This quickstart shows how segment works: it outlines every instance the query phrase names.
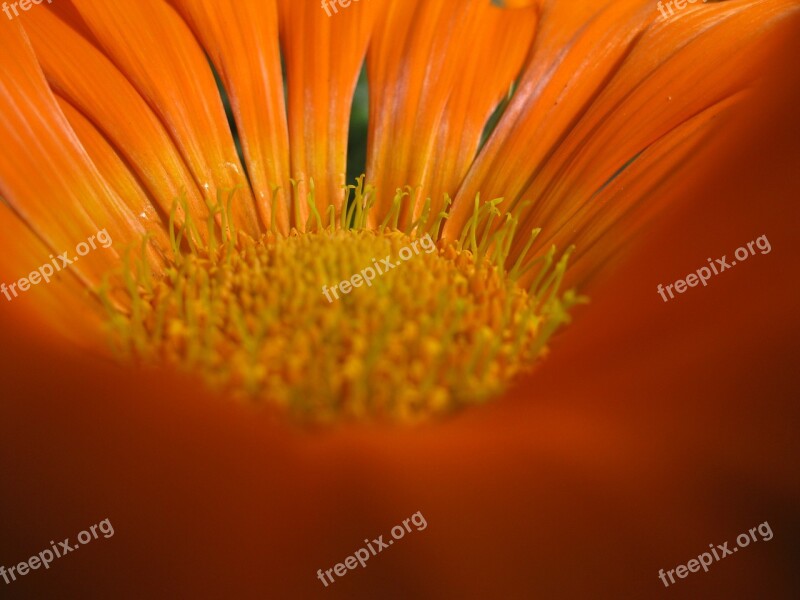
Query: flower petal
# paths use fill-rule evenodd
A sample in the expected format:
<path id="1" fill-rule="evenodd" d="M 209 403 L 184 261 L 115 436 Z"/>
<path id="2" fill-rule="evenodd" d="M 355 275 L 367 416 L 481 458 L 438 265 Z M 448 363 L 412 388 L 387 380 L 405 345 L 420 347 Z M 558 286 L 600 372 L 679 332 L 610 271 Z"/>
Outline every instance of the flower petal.
<path id="1" fill-rule="evenodd" d="M 468 175 L 454 203 L 452 214 L 443 231 L 447 237 L 456 237 L 471 214 L 475 196 L 479 192 L 486 198 L 505 197 L 502 209 L 514 208 L 529 180 L 549 154 L 553 152 L 585 108 L 613 75 L 635 44 L 652 11 L 642 11 L 641 2 L 580 2 L 549 2 L 544 10 L 532 55 L 510 104 Z"/>
<path id="2" fill-rule="evenodd" d="M 322 214 L 323 223 L 327 224 L 326 206 L 333 204 L 336 214 L 340 213 L 344 198 L 349 120 L 353 96 L 377 11 L 385 0 L 366 0 L 335 9 L 337 14 L 328 15 L 323 7 L 315 2 L 292 0 L 279 0 L 280 32 L 286 70 L 289 129 L 291 148 L 291 175 L 298 183 L 291 220 L 302 231 L 309 215 L 308 196 L 312 177 L 316 188 L 316 205 Z"/>
<path id="3" fill-rule="evenodd" d="M 72 269 L 88 284 L 95 285 L 109 268 L 118 263 L 120 254 L 126 244 L 140 240 L 148 228 L 159 227 L 158 223 L 138 216 L 149 203 L 132 210 L 110 187 L 93 164 L 64 116 L 47 84 L 26 36 L 18 23 L 5 24 L 0 40 L 0 54 L 15 58 L 6 61 L 0 75 L 0 136 L 4 141 L 4 149 L 0 156 L 0 189 L 13 210 L 54 253 L 69 249 L 102 229 L 107 229 L 115 243 L 107 252 L 90 254 Z"/>
<path id="4" fill-rule="evenodd" d="M 153 224 L 147 229 L 156 246 L 165 253 L 170 246 L 164 221 L 133 174 L 105 139 L 83 115 L 67 101 L 57 97 L 58 102 L 61 109 L 84 148 L 103 178 L 119 196 L 130 213 L 140 210 L 138 217 L 144 221 Z"/>
<path id="5" fill-rule="evenodd" d="M 66 99 L 95 125 L 135 173 L 164 214 L 170 214 L 177 198 L 184 194 L 188 210 L 195 216 L 200 234 L 204 234 L 208 209 L 199 190 L 167 131 L 145 101 L 127 79 L 100 51 L 47 10 L 38 10 L 27 15 L 25 26 L 48 81 L 54 90 Z M 183 223 L 183 209 L 179 205 L 176 209 L 176 222 Z M 108 102 L 108 97 L 113 97 L 115 102 Z"/>
<path id="6" fill-rule="evenodd" d="M 590 201 L 620 171 L 647 148 L 690 119 L 748 86 L 756 77 L 770 45 L 766 33 L 797 5 L 791 1 L 773 2 L 753 1 L 691 7 L 670 23 L 654 22 L 652 10 L 643 12 L 634 3 L 614 5 L 598 13 L 561 54 L 549 49 L 549 37 L 561 38 L 561 32 L 548 33 L 559 11 L 543 15 L 544 28 L 531 64 L 518 93 L 503 120 L 470 174 L 456 201 L 453 217 L 444 231 L 452 237 L 470 213 L 475 191 L 506 196 L 505 208 L 512 209 L 526 197 L 535 201 L 521 221 L 525 229 L 541 226 L 551 235 L 565 227 L 586 231 L 586 223 L 572 219 L 576 207 Z M 641 210 L 642 196 L 626 195 L 627 211 Z M 519 239 L 512 250 L 512 257 L 521 250 L 525 240 Z M 609 257 L 594 254 L 593 259 L 599 263 Z M 547 242 L 547 234 L 537 241 L 537 247 Z M 530 152 L 531 140 L 537 141 Z"/>
<path id="7" fill-rule="evenodd" d="M 718 132 L 726 121 L 720 116 L 740 101 L 740 93 L 714 105 L 674 129 L 650 146 L 608 184 L 583 202 L 573 202 L 548 229 L 548 235 L 542 235 L 541 244 L 546 247 L 552 244 L 559 248 L 567 248 L 572 245 L 576 246 L 565 281 L 565 287 L 587 284 L 603 269 L 607 267 L 607 261 L 640 234 L 650 220 L 664 213 L 665 204 L 658 202 L 658 191 L 671 184 L 684 173 L 681 167 L 688 161 L 700 158 L 699 150 L 714 132 Z M 528 285 L 533 274 L 521 277 L 521 285 Z M 613 228 L 615 235 L 606 235 Z"/>
<path id="8" fill-rule="evenodd" d="M 9 312 L 16 323 L 24 323 L 24 334 L 32 339 L 64 340 L 80 348 L 96 351 L 106 347 L 101 307 L 98 300 L 87 293 L 86 286 L 70 268 L 54 273 L 49 281 L 43 279 L 23 293 L 9 289 L 9 285 L 25 278 L 44 265 L 50 264 L 52 251 L 4 202 L 0 201 L 0 229 L 3 233 L 3 250 L 0 254 L 0 282 L 4 286 L 0 301 L 7 318 Z M 53 336 L 54 331 L 60 335 Z"/>
<path id="9" fill-rule="evenodd" d="M 174 9 L 161 0 L 119 0 L 113 4 L 95 2 L 91 0 L 73 0 L 74 4 L 110 58 L 138 90 L 165 124 L 197 179 L 197 183 L 209 202 L 215 202 L 217 191 L 239 188 L 233 208 L 233 215 L 239 228 L 254 236 L 261 230 L 246 175 L 239 159 L 214 77 L 203 52 L 188 27 Z"/>
<path id="10" fill-rule="evenodd" d="M 203 44 L 225 85 L 237 124 L 250 180 L 262 220 L 266 224 L 272 223 L 273 186 L 279 186 L 275 217 L 278 231 L 288 235 L 288 204 L 291 193 L 289 178 L 289 143 L 278 37 L 278 17 L 274 0 L 172 0 L 174 4 Z"/>
<path id="11" fill-rule="evenodd" d="M 527 216 L 527 225 L 556 230 L 566 223 L 563 206 L 574 205 L 576 199 L 590 198 L 639 154 L 685 123 L 711 109 L 716 112 L 721 103 L 731 106 L 745 97 L 741 92 L 756 80 L 770 56 L 772 40 L 765 35 L 788 11 L 797 9 L 797 3 L 787 1 L 744 5 L 736 7 L 721 4 L 696 7 L 671 24 L 659 21 L 643 37 L 617 75 L 570 133 L 522 194 L 539 199 Z M 645 196 L 626 195 L 627 211 L 635 212 L 652 208 L 640 205 Z M 579 246 L 592 242 L 577 234 L 571 241 Z M 570 227 L 582 229 L 586 224 L 583 219 L 570 220 Z M 604 216 L 591 219 L 609 230 L 611 221 L 605 221 Z M 592 260 L 603 260 L 606 256 L 595 247 Z M 649 174 L 656 177 L 664 164 L 653 167 Z M 677 36 L 685 44 L 675 44 L 672 35 Z M 681 169 L 682 163 L 675 163 L 675 171 Z"/>
<path id="12" fill-rule="evenodd" d="M 390 13 L 378 25 L 368 55 L 370 88 L 370 131 L 368 165 L 368 181 L 377 187 L 377 208 L 371 216 L 373 221 L 380 221 L 391 206 L 396 189 L 408 185 L 415 186 L 412 201 L 404 203 L 400 224 L 406 226 L 422 212 L 426 198 L 431 197 L 432 218 L 444 207 L 444 194 L 454 195 L 476 154 L 486 122 L 519 73 L 536 30 L 536 10 L 504 11 L 481 0 L 448 3 L 396 1 L 389 6 Z"/>

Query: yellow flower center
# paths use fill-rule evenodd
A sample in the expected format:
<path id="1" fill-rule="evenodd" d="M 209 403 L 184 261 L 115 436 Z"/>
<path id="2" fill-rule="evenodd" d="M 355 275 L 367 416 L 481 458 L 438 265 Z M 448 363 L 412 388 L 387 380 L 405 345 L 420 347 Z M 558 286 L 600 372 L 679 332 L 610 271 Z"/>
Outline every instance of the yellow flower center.
<path id="1" fill-rule="evenodd" d="M 368 229 L 360 210 L 354 228 L 327 228 L 283 237 L 273 232 L 256 241 L 239 233 L 220 245 L 192 243 L 190 250 L 178 250 L 164 278 L 155 281 L 146 269 L 125 269 L 130 310 L 120 311 L 107 302 L 117 343 L 125 354 L 151 363 L 167 364 L 203 375 L 212 388 L 275 404 L 302 421 L 329 422 L 342 418 L 417 421 L 483 402 L 499 392 L 519 372 L 530 368 L 545 350 L 548 337 L 568 318 L 567 309 L 580 300 L 572 291 L 559 296 L 558 289 L 567 260 L 554 261 L 554 249 L 534 263 L 540 272 L 528 291 L 515 282 L 521 263 L 509 272 L 503 262 L 516 222 L 509 216 L 505 234 L 493 236 L 494 258 L 488 255 L 489 244 L 469 243 L 469 231 L 460 241 L 435 241 L 438 222 L 427 233 L 400 231 L 390 225 Z M 471 226 L 476 228 L 493 207 L 477 210 Z"/>

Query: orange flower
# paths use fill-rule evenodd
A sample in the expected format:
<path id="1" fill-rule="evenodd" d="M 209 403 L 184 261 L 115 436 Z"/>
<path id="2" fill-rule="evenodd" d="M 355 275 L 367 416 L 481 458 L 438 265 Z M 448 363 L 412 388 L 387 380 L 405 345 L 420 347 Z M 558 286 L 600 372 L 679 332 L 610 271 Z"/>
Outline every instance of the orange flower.
<path id="1" fill-rule="evenodd" d="M 777 284 L 780 266 L 763 264 L 766 276 L 745 275 L 666 308 L 652 294 L 663 273 L 742 241 L 728 232 L 653 259 L 653 253 L 600 280 L 601 269 L 620 261 L 652 218 L 675 219 L 677 193 L 691 189 L 699 163 L 724 155 L 706 140 L 722 117 L 746 100 L 758 72 L 773 56 L 769 39 L 797 3 L 738 1 L 690 7 L 665 22 L 650 2 L 544 2 L 505 11 L 482 3 L 358 2 L 330 17 L 316 3 L 123 0 L 112 5 L 78 0 L 27 11 L 5 27 L 2 43 L 0 189 L 7 203 L 0 206 L 6 249 L 0 261 L 3 282 L 106 229 L 115 244 L 84 255 L 52 284 L 32 289 L 5 306 L 31 338 L 56 329 L 71 342 L 54 341 L 35 363 L 26 340 L 17 340 L 3 371 L 14 374 L 2 438 L 6 456 L 26 453 L 35 432 L 48 440 L 2 469 L 26 498 L 15 550 L 37 552 L 41 540 L 109 517 L 118 533 L 107 547 L 22 585 L 76 595 L 130 588 L 130 595 L 250 596 L 262 591 L 295 598 L 320 593 L 315 574 L 419 509 L 430 528 L 325 591 L 350 597 L 516 597 L 529 590 L 548 596 L 585 594 L 602 582 L 619 595 L 648 596 L 658 570 L 696 554 L 697 536 L 671 532 L 674 525 L 723 541 L 771 515 L 703 524 L 704 510 L 669 487 L 693 483 L 666 450 L 671 430 L 689 449 L 739 429 L 738 417 L 724 416 L 719 432 L 682 424 L 679 417 L 715 416 L 728 385 L 719 379 L 748 363 L 736 356 L 691 369 L 691 356 L 667 325 L 667 309 L 693 326 L 694 355 L 704 359 L 765 331 L 777 337 L 762 353 L 776 364 L 757 379 L 773 376 L 775 407 L 790 388 L 782 329 L 739 323 L 753 315 L 738 302 L 709 320 L 709 306 L 755 282 Z M 313 419 L 374 414 L 410 419 L 484 399 L 535 357 L 576 296 L 556 292 L 561 277 L 595 298 L 535 377 L 519 378 L 501 403 L 407 431 L 374 424 L 303 433 L 248 405 L 222 404 L 181 376 L 98 363 L 109 318 L 129 354 L 200 370 L 224 390 L 262 393 Z M 366 293 L 318 310 L 304 288 L 339 269 L 344 280 L 374 254 L 415 242 L 428 230 L 437 235 L 439 251 L 423 265 L 440 271 L 432 278 L 413 260 L 398 270 L 373 307 Z M 359 184 L 351 220 L 343 187 L 351 93 L 366 53 L 371 88 L 367 185 Z M 769 481 L 788 481 L 792 470 L 772 462 L 778 451 L 746 454 L 735 444 L 700 460 L 723 469 L 719 487 L 733 486 L 767 466 Z M 653 407 L 637 408 L 642 393 L 667 401 L 676 382 L 646 372 L 659 357 L 695 389 L 686 398 L 712 398 L 704 405 L 680 404 L 652 430 Z M 574 265 L 511 276 L 548 252 L 575 246 Z M 263 277 L 300 282 L 291 294 L 302 310 L 263 317 L 281 298 Z M 242 149 L 241 161 L 206 56 L 212 62 L 231 100 Z M 786 229 L 769 206 L 758 230 L 734 232 L 780 240 Z M 484 124 L 515 79 L 517 88 L 483 147 Z M 437 296 L 469 308 L 422 320 Z M 386 330 L 392 335 L 376 362 L 362 346 Z M 236 300 L 206 274 L 232 269 Z M 308 381 L 309 364 L 338 383 L 329 389 Z M 664 546 L 642 554 L 644 528 Z M 759 421 L 758 440 L 781 424 L 772 418 Z M 666 525 L 655 520 L 670 507 L 685 516 Z M 602 355 L 613 340 L 625 348 L 614 362 Z M 377 388 L 382 376 L 388 384 L 376 408 L 368 403 Z M 286 73 L 287 104 L 284 110 L 279 33 Z M 373 324 L 376 317 L 401 321 L 396 330 Z M 625 568 L 595 556 L 606 551 L 626 562 Z M 509 229 L 542 230 L 533 242 Z M 643 340 L 643 330 L 659 334 L 657 350 Z M 796 444 L 778 437 L 776 448 L 796 452 Z M 421 366 L 402 348 L 417 343 Z M 777 300 L 780 315 L 794 314 L 787 300 Z M 753 225 L 752 207 L 734 215 Z M 693 585 L 714 590 L 712 576 Z M 360 307 L 364 324 L 347 319 Z M 475 398 L 465 391 L 489 382 Z M 691 224 L 699 240 L 707 224 Z M 485 377 L 469 380 L 477 363 Z M 497 338 L 481 336 L 499 323 Z"/>

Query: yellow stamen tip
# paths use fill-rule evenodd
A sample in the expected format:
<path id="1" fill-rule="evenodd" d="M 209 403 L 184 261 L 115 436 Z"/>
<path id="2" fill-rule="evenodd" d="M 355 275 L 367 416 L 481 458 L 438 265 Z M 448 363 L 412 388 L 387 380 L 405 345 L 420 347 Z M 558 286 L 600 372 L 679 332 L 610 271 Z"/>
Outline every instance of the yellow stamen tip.
<path id="1" fill-rule="evenodd" d="M 256 241 L 240 233 L 212 247 L 186 242 L 161 281 L 139 281 L 126 287 L 132 309 L 123 315 L 113 310 L 114 332 L 129 356 L 201 373 L 213 387 L 241 396 L 271 402 L 304 421 L 329 422 L 340 419 L 419 421 L 484 401 L 501 391 L 514 375 L 531 367 L 543 353 L 551 332 L 568 319 L 567 310 L 580 299 L 573 294 L 556 294 L 566 262 L 546 258 L 531 292 L 522 289 L 505 269 L 505 256 L 492 258 L 487 243 L 476 243 L 481 217 L 492 209 L 478 208 L 471 224 L 471 243 L 436 241 L 428 234 L 403 232 L 386 225 L 374 230 L 366 227 L 365 213 L 357 212 L 355 229 L 327 227 L 304 233 L 294 230 L 286 237 L 271 233 Z M 130 271 L 122 279 L 136 278 Z"/>

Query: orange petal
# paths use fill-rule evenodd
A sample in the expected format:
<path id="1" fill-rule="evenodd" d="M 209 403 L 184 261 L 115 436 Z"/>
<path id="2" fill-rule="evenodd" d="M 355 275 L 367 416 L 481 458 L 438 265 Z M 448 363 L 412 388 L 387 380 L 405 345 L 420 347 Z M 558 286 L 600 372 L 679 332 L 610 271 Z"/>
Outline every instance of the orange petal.
<path id="1" fill-rule="evenodd" d="M 606 262 L 635 238 L 652 219 L 664 212 L 664 204 L 656 201 L 658 189 L 669 185 L 683 173 L 682 166 L 699 155 L 700 146 L 715 132 L 721 128 L 720 115 L 740 101 L 737 95 L 714 105 L 673 130 L 645 150 L 607 185 L 583 202 L 575 201 L 559 214 L 559 219 L 541 237 L 540 246 L 548 247 L 552 244 L 563 250 L 574 244 L 577 250 L 570 257 L 571 266 L 565 280 L 565 287 L 584 284 L 606 267 Z M 530 273 L 521 279 L 522 285 L 528 285 L 534 275 Z M 608 235 L 608 231 L 613 229 L 615 235 Z"/>
<path id="2" fill-rule="evenodd" d="M 377 207 L 372 216 L 373 222 L 380 221 L 391 206 L 396 189 L 408 184 L 414 188 L 411 201 L 405 201 L 400 222 L 404 227 L 421 215 L 427 197 L 431 200 L 432 219 L 444 207 L 444 194 L 454 195 L 476 154 L 486 122 L 519 73 L 536 30 L 536 10 L 503 10 L 481 1 L 443 3 L 394 1 L 387 16 L 378 25 L 369 52 L 370 108 L 370 130 L 368 168 L 368 181 L 377 187 Z"/>
<path id="3" fill-rule="evenodd" d="M 240 137 L 250 180 L 262 220 L 266 225 L 272 222 L 273 187 L 279 186 L 275 217 L 278 231 L 288 234 L 288 200 L 291 196 L 289 178 L 289 146 L 278 34 L 278 18 L 274 0 L 172 0 L 174 4 L 203 44 L 221 77 L 230 98 Z"/>
<path id="4" fill-rule="evenodd" d="M 188 209 L 195 217 L 201 236 L 204 231 L 208 209 L 193 178 L 163 125 L 124 75 L 96 48 L 53 15 L 49 10 L 36 10 L 26 15 L 25 26 L 49 83 L 53 89 L 83 113 L 107 139 L 135 173 L 164 214 L 170 214 L 177 198 L 185 194 Z M 176 207 L 177 223 L 183 223 L 182 208 Z M 108 97 L 113 97 L 115 102 L 108 102 Z"/>
<path id="5" fill-rule="evenodd" d="M 0 155 L 0 189 L 14 211 L 54 253 L 71 249 L 102 229 L 107 229 L 115 244 L 103 252 L 93 252 L 72 268 L 87 284 L 97 284 L 102 274 L 119 261 L 119 256 L 126 244 L 139 240 L 146 230 L 160 225 L 138 215 L 146 210 L 147 203 L 132 210 L 108 185 L 92 162 L 58 106 L 55 98 L 48 87 L 27 38 L 17 22 L 3 25 L 3 33 L 0 37 L 0 55 L 4 57 L 0 78 L 0 136 L 4 141 L 3 151 Z"/>
<path id="6" fill-rule="evenodd" d="M 50 275 L 45 267 L 51 265 L 51 249 L 19 219 L 7 205 L 0 201 L 0 229 L 3 233 L 3 250 L 0 255 L 0 307 L 7 317 L 12 315 L 16 323 L 25 323 L 25 336 L 64 340 L 83 349 L 98 350 L 106 347 L 101 307 L 98 300 L 87 292 L 86 286 L 78 279 L 72 269 L 63 269 Z M 39 273 L 39 282 L 24 292 L 20 291 L 18 283 L 21 278 L 29 278 L 35 272 Z M 13 290 L 9 287 L 12 283 L 17 285 Z M 43 273 L 49 280 L 42 278 Z"/>
<path id="7" fill-rule="evenodd" d="M 566 219 L 563 208 L 592 197 L 616 173 L 640 153 L 689 120 L 730 99 L 743 98 L 738 92 L 753 84 L 772 54 L 772 40 L 764 35 L 796 4 L 787 1 L 735 7 L 723 5 L 699 6 L 685 13 L 674 23 L 657 22 L 642 38 L 612 81 L 581 119 L 522 194 L 538 200 L 527 216 L 527 225 L 556 230 L 569 222 L 569 227 L 581 229 L 587 224 L 581 219 Z M 626 201 L 628 211 L 650 210 L 637 204 L 644 198 L 630 196 Z M 593 225 L 602 224 L 607 232 L 612 221 L 606 221 L 604 212 L 592 217 Z M 572 241 L 580 246 L 593 241 L 578 235 Z M 664 164 L 652 168 L 654 180 Z M 675 163 L 675 170 L 681 169 L 682 163 Z"/>
<path id="8" fill-rule="evenodd" d="M 640 153 L 686 121 L 736 93 L 755 79 L 758 68 L 765 63 L 768 48 L 763 34 L 794 7 L 791 1 L 773 3 L 753 2 L 692 7 L 673 22 L 652 24 L 653 12 L 639 10 L 636 5 L 613 5 L 590 22 L 562 56 L 549 49 L 547 24 L 560 16 L 557 12 L 543 17 L 544 30 L 518 96 L 470 175 L 456 201 L 455 214 L 444 231 L 452 236 L 467 216 L 476 190 L 506 197 L 505 208 L 512 209 L 524 197 L 536 201 L 521 219 L 523 230 L 542 225 L 547 234 L 537 241 L 537 247 L 562 228 L 588 231 L 584 222 L 572 218 L 577 207 L 593 199 L 606 183 Z M 512 251 L 512 258 L 521 250 L 525 240 L 518 239 Z M 631 212 L 642 196 L 626 198 Z M 538 140 L 533 152 L 522 152 L 532 139 Z M 594 255 L 598 263 L 609 257 Z M 603 222 L 607 231 L 613 219 Z M 553 36 L 559 40 L 563 34 L 557 31 Z M 575 236 L 576 244 L 585 241 Z"/>
<path id="9" fill-rule="evenodd" d="M 239 188 L 232 212 L 239 227 L 253 236 L 261 229 L 244 169 L 241 165 L 214 78 L 205 55 L 187 26 L 174 9 L 161 0 L 119 0 L 112 5 L 88 0 L 73 0 L 74 4 L 108 55 L 154 109 L 169 130 L 209 202 L 216 202 L 216 191 Z"/>
<path id="10" fill-rule="evenodd" d="M 497 197 L 506 198 L 501 208 L 507 210 L 514 207 L 530 178 L 549 154 L 555 151 L 564 136 L 584 108 L 603 87 L 633 46 L 652 11 L 643 12 L 640 2 L 601 3 L 579 0 L 573 3 L 549 1 L 543 12 L 532 56 L 509 105 L 459 191 L 443 234 L 451 238 L 457 237 L 473 210 L 475 195 L 480 192 L 485 200 Z"/>
<path id="11" fill-rule="evenodd" d="M 323 224 L 327 224 L 326 206 L 333 204 L 336 214 L 340 213 L 344 198 L 349 120 L 353 95 L 376 15 L 385 0 L 365 0 L 342 7 L 334 2 L 328 5 L 330 17 L 324 7 L 315 1 L 280 0 L 278 4 L 281 25 L 280 32 L 286 68 L 289 129 L 291 148 L 291 175 L 297 182 L 298 191 L 291 216 L 293 224 L 303 230 L 309 215 L 308 201 L 312 177 L 316 190 L 316 205 L 322 215 Z"/>
<path id="12" fill-rule="evenodd" d="M 80 14 L 70 0 L 66 0 L 63 2 L 51 2 L 48 0 L 47 11 L 57 15 L 59 19 L 88 40 L 94 44 L 98 42 L 83 19 Z M 25 25 L 27 26 L 35 12 L 29 12 L 25 17 Z"/>
<path id="13" fill-rule="evenodd" d="M 151 224 L 148 230 L 157 248 L 166 253 L 170 247 L 163 215 L 158 213 L 134 175 L 106 140 L 80 112 L 65 100 L 57 98 L 60 107 L 90 158 L 104 179 L 119 196 L 130 213 L 140 209 L 139 218 Z"/>

